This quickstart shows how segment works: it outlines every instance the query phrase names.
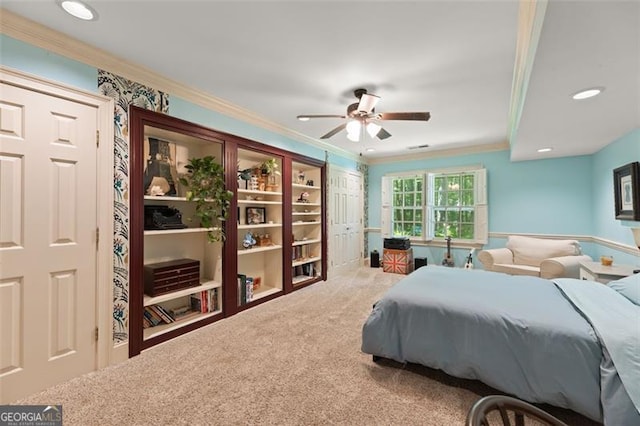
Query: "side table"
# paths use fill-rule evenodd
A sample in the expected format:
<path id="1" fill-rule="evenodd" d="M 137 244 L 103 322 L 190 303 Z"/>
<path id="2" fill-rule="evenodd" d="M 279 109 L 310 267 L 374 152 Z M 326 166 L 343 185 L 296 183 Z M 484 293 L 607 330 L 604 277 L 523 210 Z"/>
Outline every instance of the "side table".
<path id="1" fill-rule="evenodd" d="M 634 267 L 630 265 L 622 265 L 614 264 L 610 266 L 605 266 L 598 262 L 588 261 L 586 262 L 580 262 L 580 279 L 599 282 L 605 284 L 611 281 L 619 279 L 633 274 Z"/>

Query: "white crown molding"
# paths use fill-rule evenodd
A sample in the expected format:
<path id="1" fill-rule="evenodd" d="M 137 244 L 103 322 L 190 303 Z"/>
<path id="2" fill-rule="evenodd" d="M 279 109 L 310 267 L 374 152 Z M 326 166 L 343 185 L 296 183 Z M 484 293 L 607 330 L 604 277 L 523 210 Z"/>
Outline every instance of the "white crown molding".
<path id="1" fill-rule="evenodd" d="M 413 153 L 387 157 L 373 158 L 368 158 L 368 164 L 372 165 L 377 164 L 383 164 L 402 161 L 408 161 L 457 156 L 469 155 L 474 154 L 498 151 L 509 150 L 510 148 L 508 141 L 502 142 L 464 147 L 427 151 L 420 153 Z"/>
<path id="2" fill-rule="evenodd" d="M 147 68 L 126 61 L 97 48 L 15 14 L 4 9 L 0 9 L 0 32 L 10 37 L 94 67 L 108 71 L 123 77 L 179 97 L 208 109 L 212 110 L 255 126 L 290 138 L 356 161 L 363 161 L 358 155 L 319 140 L 314 139 L 273 122 L 231 103 L 169 79 Z"/>
<path id="3" fill-rule="evenodd" d="M 518 28 L 515 60 L 511 93 L 508 128 L 508 135 L 510 146 L 514 144 L 522 113 L 535 56 L 539 40 L 548 0 L 521 0 L 519 5 Z"/>

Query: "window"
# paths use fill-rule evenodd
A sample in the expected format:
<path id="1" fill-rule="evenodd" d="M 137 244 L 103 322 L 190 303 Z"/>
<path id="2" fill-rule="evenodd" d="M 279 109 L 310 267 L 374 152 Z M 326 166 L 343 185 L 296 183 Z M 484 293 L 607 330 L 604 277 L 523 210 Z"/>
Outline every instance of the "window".
<path id="1" fill-rule="evenodd" d="M 488 230 L 486 194 L 486 170 L 478 167 L 443 170 L 385 176 L 383 180 L 382 203 L 383 210 L 382 219 L 383 235 L 387 237 L 394 236 L 407 236 L 415 240 L 424 240 L 443 239 L 449 236 L 455 240 L 479 243 L 486 243 Z"/>
<path id="2" fill-rule="evenodd" d="M 393 189 L 393 234 L 399 236 L 409 236 L 411 237 L 422 236 L 424 223 L 423 216 L 423 177 L 394 178 L 392 183 Z"/>

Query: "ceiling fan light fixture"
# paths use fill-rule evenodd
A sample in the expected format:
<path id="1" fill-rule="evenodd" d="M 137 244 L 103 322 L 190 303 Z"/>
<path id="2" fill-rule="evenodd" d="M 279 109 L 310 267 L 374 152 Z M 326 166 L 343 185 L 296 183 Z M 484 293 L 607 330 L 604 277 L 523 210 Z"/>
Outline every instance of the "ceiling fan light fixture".
<path id="1" fill-rule="evenodd" d="M 360 138 L 359 133 L 349 132 L 347 134 L 347 138 L 351 141 L 355 142 L 359 142 Z"/>
<path id="2" fill-rule="evenodd" d="M 366 127 L 367 132 L 370 136 L 372 138 L 376 137 L 378 133 L 381 129 L 381 126 L 376 123 L 372 122 L 369 122 Z"/>
<path id="3" fill-rule="evenodd" d="M 350 133 L 359 134 L 360 132 L 361 125 L 360 121 L 356 120 L 351 120 L 347 123 L 346 128 L 347 132 Z"/>
<path id="4" fill-rule="evenodd" d="M 360 101 L 358 105 L 358 112 L 369 113 L 374 109 L 380 98 L 379 96 L 364 93 L 361 97 Z"/>

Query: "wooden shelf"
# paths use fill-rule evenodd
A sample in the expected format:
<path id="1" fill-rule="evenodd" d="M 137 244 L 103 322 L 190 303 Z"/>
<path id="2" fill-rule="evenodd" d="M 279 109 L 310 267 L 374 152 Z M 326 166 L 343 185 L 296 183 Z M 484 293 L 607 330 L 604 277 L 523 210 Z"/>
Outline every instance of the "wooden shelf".
<path id="1" fill-rule="evenodd" d="M 312 263 L 316 261 L 323 259 L 319 256 L 315 257 L 313 257 L 302 260 L 294 260 L 292 263 L 292 267 L 293 267 L 306 264 L 308 263 Z"/>
<path id="2" fill-rule="evenodd" d="M 292 284 L 295 285 L 299 285 L 304 283 L 308 281 L 315 280 L 319 278 L 318 276 L 313 276 L 299 275 L 292 278 Z"/>
<path id="3" fill-rule="evenodd" d="M 238 256 L 252 254 L 269 251 L 282 249 L 282 245 L 273 245 L 271 246 L 262 246 L 264 247 L 256 246 L 252 247 L 254 248 L 248 249 L 238 250 Z"/>
<path id="4" fill-rule="evenodd" d="M 321 224 L 321 221 L 312 221 L 310 222 L 293 222 L 292 225 L 295 226 L 308 225 Z"/>
<path id="5" fill-rule="evenodd" d="M 260 289 L 253 293 L 253 297 L 251 301 L 249 303 L 253 302 L 254 301 L 279 292 L 283 290 L 279 288 L 269 287 L 263 287 L 265 288 L 260 288 Z"/>
<path id="6" fill-rule="evenodd" d="M 282 223 L 275 223 L 271 224 L 267 223 L 265 224 L 257 224 L 243 225 L 239 225 L 238 224 L 237 229 L 241 230 L 242 229 L 246 229 L 267 228 L 278 228 L 282 227 Z"/>
<path id="7" fill-rule="evenodd" d="M 281 196 L 283 192 L 264 191 L 254 190 L 242 189 L 238 189 L 237 192 L 239 194 L 243 194 L 264 195 L 274 195 Z"/>
<path id="8" fill-rule="evenodd" d="M 311 186 L 302 184 L 292 183 L 292 187 L 295 188 L 302 189 L 306 189 L 319 190 L 322 188 L 319 186 Z"/>
<path id="9" fill-rule="evenodd" d="M 319 207 L 322 205 L 319 203 L 309 203 L 297 202 L 293 202 L 292 205 L 295 206 L 310 206 Z"/>
<path id="10" fill-rule="evenodd" d="M 168 196 L 153 196 L 145 195 L 144 198 L 145 201 L 149 200 L 152 201 L 170 201 L 185 202 L 188 200 L 184 197 Z"/>
<path id="11" fill-rule="evenodd" d="M 182 228 L 184 229 L 164 230 L 145 230 L 143 235 L 147 236 L 168 235 L 175 234 L 202 233 L 204 233 L 210 230 L 214 230 L 214 228 Z"/>
<path id="12" fill-rule="evenodd" d="M 275 201 L 255 200 L 237 200 L 238 204 L 256 204 L 275 205 L 282 205 L 282 201 Z"/>
<path id="13" fill-rule="evenodd" d="M 210 281 L 206 281 L 202 283 L 198 286 L 192 287 L 187 288 L 173 292 L 153 297 L 145 295 L 143 299 L 143 303 L 144 307 L 164 302 L 203 291 L 215 288 L 221 288 L 221 283 L 212 280 Z"/>
<path id="14" fill-rule="evenodd" d="M 316 215 L 318 215 L 322 213 L 320 212 L 292 212 L 292 215 L 295 216 Z"/>
<path id="15" fill-rule="evenodd" d="M 207 313 L 201 313 L 187 314 L 188 318 L 181 319 L 171 323 L 166 324 L 160 324 L 156 326 L 143 329 L 143 339 L 146 340 L 153 338 L 165 333 L 169 332 L 187 325 L 215 315 L 221 313 L 221 309 L 216 311 Z"/>
<path id="16" fill-rule="evenodd" d="M 292 246 L 297 246 L 310 244 L 319 243 L 323 240 L 320 239 L 311 239 L 307 240 L 297 241 L 293 242 Z"/>

